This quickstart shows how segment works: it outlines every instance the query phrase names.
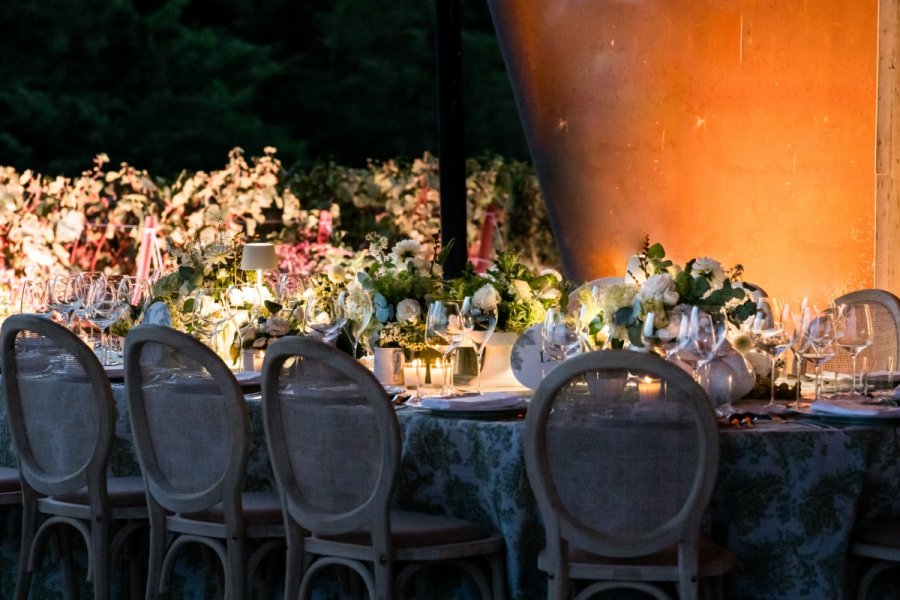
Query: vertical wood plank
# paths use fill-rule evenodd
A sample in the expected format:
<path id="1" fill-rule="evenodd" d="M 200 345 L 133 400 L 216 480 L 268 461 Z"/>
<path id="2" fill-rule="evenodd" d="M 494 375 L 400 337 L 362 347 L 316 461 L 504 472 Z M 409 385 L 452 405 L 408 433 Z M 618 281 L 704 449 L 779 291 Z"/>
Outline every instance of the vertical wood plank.
<path id="1" fill-rule="evenodd" d="M 894 249 L 900 244 L 900 78 L 897 73 L 897 49 L 900 38 L 900 11 L 896 0 L 879 0 L 879 41 L 876 133 L 875 264 L 875 287 L 889 290 L 900 294 L 900 253 L 895 255 Z"/>

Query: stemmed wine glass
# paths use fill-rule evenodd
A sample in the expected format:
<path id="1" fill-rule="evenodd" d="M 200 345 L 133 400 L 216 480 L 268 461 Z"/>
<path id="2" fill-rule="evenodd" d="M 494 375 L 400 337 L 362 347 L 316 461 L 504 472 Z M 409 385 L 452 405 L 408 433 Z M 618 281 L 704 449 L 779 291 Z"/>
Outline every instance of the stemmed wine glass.
<path id="1" fill-rule="evenodd" d="M 304 323 L 305 319 L 304 311 L 301 308 L 305 299 L 305 294 L 309 286 L 309 278 L 305 276 L 295 273 L 280 273 L 274 287 L 277 302 L 281 305 L 285 315 L 299 323 L 301 330 L 305 327 Z"/>
<path id="2" fill-rule="evenodd" d="M 46 281 L 29 279 L 24 281 L 19 300 L 19 312 L 23 313 L 36 314 L 44 317 L 48 317 L 52 314 L 53 310 L 49 305 L 47 299 L 47 293 L 48 287 Z"/>
<path id="3" fill-rule="evenodd" d="M 768 407 L 775 406 L 775 394 L 776 366 L 778 358 L 793 345 L 797 334 L 796 325 L 788 304 L 782 304 L 777 300 L 761 297 L 757 304 L 758 309 L 750 327 L 749 333 L 754 342 L 756 347 L 768 356 L 771 362 L 770 376 L 771 380 Z"/>
<path id="4" fill-rule="evenodd" d="M 193 320 L 194 329 L 207 337 L 207 344 L 219 355 L 219 348 L 217 334 L 222 332 L 237 313 L 239 306 L 233 302 L 233 298 L 237 296 L 237 290 L 235 286 L 229 286 L 225 288 L 212 288 L 198 287 L 191 291 Z"/>
<path id="5" fill-rule="evenodd" d="M 835 356 L 836 352 L 834 345 L 835 337 L 835 328 L 834 317 L 832 309 L 821 311 L 811 311 L 805 327 L 805 342 L 802 357 L 813 362 L 815 366 L 815 401 L 819 401 L 822 375 L 822 365 Z"/>
<path id="6" fill-rule="evenodd" d="M 545 359 L 553 361 L 563 360 L 569 356 L 578 352 L 581 344 L 581 339 L 579 333 L 564 311 L 557 308 L 549 308 L 546 313 L 542 328 L 542 348 Z"/>
<path id="7" fill-rule="evenodd" d="M 82 307 L 83 317 L 100 331 L 100 360 L 104 366 L 113 364 L 111 356 L 111 336 L 109 331 L 110 327 L 120 319 L 128 305 L 127 299 L 121 292 L 119 285 L 114 281 L 108 281 L 104 276 L 92 280 Z"/>
<path id="8" fill-rule="evenodd" d="M 360 341 L 369 325 L 373 316 L 374 308 L 371 296 L 364 290 L 359 290 L 359 293 L 351 293 L 346 295 L 344 310 L 346 317 L 346 324 L 349 330 L 348 332 L 352 346 L 352 357 L 357 358 L 357 351 Z M 367 349 L 367 344 L 364 344 L 364 349 Z"/>
<path id="9" fill-rule="evenodd" d="M 464 327 L 474 347 L 476 356 L 476 384 L 477 392 L 481 394 L 481 382 L 482 358 L 485 348 L 493 334 L 496 327 L 498 317 L 496 308 L 473 308 L 471 297 L 466 297 L 463 302 L 462 313 Z"/>
<path id="10" fill-rule="evenodd" d="M 74 310 L 79 301 L 77 295 L 75 281 L 75 276 L 64 275 L 60 274 L 51 277 L 47 283 L 47 302 L 50 308 L 58 314 L 64 321 L 71 330 L 74 319 Z"/>
<path id="11" fill-rule="evenodd" d="M 426 321 L 425 342 L 427 346 L 436 350 L 443 357 L 445 364 L 444 379 L 441 391 L 442 397 L 455 394 L 453 384 L 454 364 L 453 355 L 463 341 L 464 331 L 460 307 L 456 302 L 434 301 L 429 306 Z"/>
<path id="12" fill-rule="evenodd" d="M 851 388 L 854 393 L 857 389 L 857 358 L 862 351 L 873 343 L 873 337 L 874 333 L 871 312 L 869 305 L 864 303 L 837 304 L 837 314 L 835 340 L 838 346 L 848 351 L 851 356 L 852 373 Z"/>
<path id="13" fill-rule="evenodd" d="M 318 334 L 323 341 L 330 344 L 335 342 L 347 320 L 345 309 L 346 292 L 341 291 L 337 296 L 321 297 L 312 295 L 307 298 L 305 313 L 305 322 L 307 327 Z"/>
<path id="14" fill-rule="evenodd" d="M 689 316 L 684 317 L 687 321 L 686 326 L 681 326 L 677 338 L 677 349 L 673 354 L 691 367 L 696 381 L 702 384 L 701 369 L 708 366 L 716 356 L 724 341 L 727 322 L 724 314 L 720 312 L 705 313 L 694 306 Z"/>
<path id="15" fill-rule="evenodd" d="M 641 332 L 641 340 L 645 348 L 658 355 L 667 359 L 671 359 L 677 352 L 679 348 L 678 343 L 679 339 L 686 340 L 686 336 L 689 319 L 684 315 L 681 316 L 679 321 L 679 329 L 683 330 L 680 335 L 678 333 L 672 334 L 668 328 L 657 328 L 658 319 L 656 313 L 652 311 L 645 315 L 644 322 Z M 673 316 L 674 319 L 679 319 L 677 316 Z"/>

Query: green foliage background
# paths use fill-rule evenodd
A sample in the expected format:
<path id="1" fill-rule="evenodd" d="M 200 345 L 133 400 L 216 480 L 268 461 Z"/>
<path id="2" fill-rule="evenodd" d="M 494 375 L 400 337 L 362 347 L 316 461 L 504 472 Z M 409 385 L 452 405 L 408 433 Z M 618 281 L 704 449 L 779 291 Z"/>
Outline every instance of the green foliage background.
<path id="1" fill-rule="evenodd" d="M 71 176 L 81 173 L 94 155 L 105 151 L 114 163 L 125 162 L 164 177 L 183 171 L 215 169 L 231 147 L 240 146 L 255 154 L 267 146 L 276 146 L 285 165 L 310 165 L 325 159 L 349 166 L 364 166 L 368 158 L 380 160 L 421 156 L 424 151 L 436 152 L 436 117 L 433 0 L 5 0 L 0 7 L 0 164 Z M 527 151 L 486 4 L 481 0 L 460 0 L 464 19 L 465 102 L 468 155 L 498 154 L 511 159 L 528 159 Z"/>

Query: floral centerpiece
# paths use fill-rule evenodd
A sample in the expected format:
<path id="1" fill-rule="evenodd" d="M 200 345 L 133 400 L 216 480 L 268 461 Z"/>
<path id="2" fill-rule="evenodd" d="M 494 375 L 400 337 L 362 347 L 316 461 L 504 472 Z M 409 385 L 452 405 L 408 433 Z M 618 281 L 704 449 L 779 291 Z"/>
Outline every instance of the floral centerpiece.
<path id="1" fill-rule="evenodd" d="M 388 240 L 377 234 L 371 234 L 366 238 L 370 241 L 365 269 L 358 274 L 357 281 L 348 287 L 348 318 L 356 318 L 357 295 L 364 292 L 369 294 L 373 310 L 373 317 L 368 329 L 369 336 L 378 347 L 392 347 L 420 350 L 424 349 L 424 328 L 428 297 L 440 294 L 444 284 L 441 278 L 443 271 L 442 265 L 450 249 L 450 244 L 441 249 L 436 237 L 433 252 L 429 253 L 420 242 L 410 239 L 400 241 L 388 251 Z"/>
<path id="2" fill-rule="evenodd" d="M 497 257 L 493 265 L 483 274 L 475 273 L 471 262 L 462 276 L 450 282 L 452 296 L 460 300 L 471 296 L 472 307 L 477 310 L 492 310 L 497 309 L 497 332 L 521 333 L 533 325 L 542 322 L 548 308 L 558 304 L 562 296 L 562 277 L 556 270 L 546 269 L 538 273 L 520 262 L 516 253 L 504 250 Z"/>
<path id="3" fill-rule="evenodd" d="M 214 296 L 218 297 L 230 287 L 247 283 L 248 273 L 239 269 L 242 250 L 242 234 L 230 232 L 222 225 L 216 231 L 212 239 L 205 241 L 199 238 L 184 239 L 177 231 L 168 240 L 169 251 L 177 263 L 177 269 L 159 278 L 153 288 L 154 296 L 168 304 L 175 327 L 190 329 L 190 317 L 186 318 L 194 307 L 189 303 L 185 304 L 195 289 L 206 288 L 212 291 Z"/>
<path id="4" fill-rule="evenodd" d="M 630 272 L 624 283 L 610 286 L 594 293 L 590 290 L 583 290 L 579 298 L 590 321 L 590 333 L 597 346 L 621 347 L 625 345 L 642 346 L 641 335 L 648 313 L 655 313 L 652 328 L 658 331 L 665 330 L 661 337 L 675 338 L 681 315 L 688 314 L 696 307 L 705 312 L 724 310 L 730 322 L 740 324 L 755 313 L 756 307 L 739 282 L 743 267 L 738 265 L 727 271 L 714 259 L 706 257 L 694 258 L 681 267 L 666 258 L 663 246 L 657 243 L 651 245 L 648 237 L 638 258 L 638 267 Z"/>

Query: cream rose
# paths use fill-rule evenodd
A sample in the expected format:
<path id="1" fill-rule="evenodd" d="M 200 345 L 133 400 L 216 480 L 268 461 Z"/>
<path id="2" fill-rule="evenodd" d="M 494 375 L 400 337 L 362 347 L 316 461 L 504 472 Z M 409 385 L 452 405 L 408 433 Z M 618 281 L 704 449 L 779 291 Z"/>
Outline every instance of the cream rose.
<path id="1" fill-rule="evenodd" d="M 660 300 L 667 306 L 672 306 L 676 305 L 679 299 L 679 295 L 676 289 L 674 281 L 671 275 L 665 273 L 650 276 L 641 287 L 638 293 L 638 297 L 642 302 L 646 300 Z"/>
<path id="2" fill-rule="evenodd" d="M 419 302 L 414 299 L 406 298 L 398 303 L 396 309 L 396 317 L 399 322 L 414 322 L 420 317 L 420 307 Z"/>
<path id="3" fill-rule="evenodd" d="M 510 290 L 513 296 L 520 300 L 529 300 L 532 295 L 532 290 L 529 284 L 525 281 L 518 279 L 514 279 L 510 281 Z"/>
<path id="4" fill-rule="evenodd" d="M 495 311 L 501 299 L 498 291 L 490 284 L 485 284 L 474 292 L 472 299 L 472 306 L 485 312 Z"/>
<path id="5" fill-rule="evenodd" d="M 713 288 L 721 287 L 725 279 L 725 273 L 719 262 L 711 258 L 705 257 L 700 257 L 695 260 L 692 266 L 691 273 L 691 277 L 703 276 L 707 278 Z"/>
<path id="6" fill-rule="evenodd" d="M 273 337 L 280 337 L 285 335 L 291 330 L 286 319 L 276 316 L 268 319 L 264 325 L 264 329 L 267 334 Z"/>

